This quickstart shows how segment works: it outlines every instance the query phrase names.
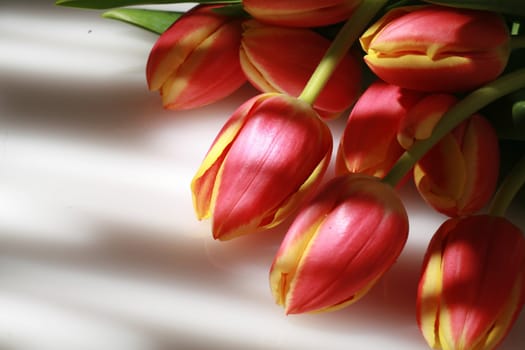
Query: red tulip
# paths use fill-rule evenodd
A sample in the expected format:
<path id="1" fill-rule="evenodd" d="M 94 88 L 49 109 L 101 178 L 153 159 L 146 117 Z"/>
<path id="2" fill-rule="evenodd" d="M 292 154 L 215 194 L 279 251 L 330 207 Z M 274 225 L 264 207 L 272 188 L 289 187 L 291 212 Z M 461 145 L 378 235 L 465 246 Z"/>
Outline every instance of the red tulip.
<path id="1" fill-rule="evenodd" d="M 262 22 L 283 26 L 300 27 L 315 27 L 333 24 L 343 21 L 349 18 L 356 7 L 360 4 L 361 0 L 303 0 L 299 1 L 295 0 L 243 0 L 243 6 L 246 12 Z"/>
<path id="2" fill-rule="evenodd" d="M 504 20 L 498 13 L 429 5 L 397 8 L 390 11 L 369 28 L 360 39 L 361 45 L 366 53 L 365 61 L 374 73 L 384 81 L 406 88 L 430 92 L 454 92 L 471 90 L 498 77 L 505 67 L 510 53 L 509 42 L 510 36 Z"/>
<path id="3" fill-rule="evenodd" d="M 221 15 L 212 10 L 218 6 L 200 5 L 186 13 L 161 35 L 151 50 L 147 65 L 146 72 L 149 89 L 153 91 L 159 90 L 162 97 L 163 106 L 168 109 L 191 109 L 215 102 L 229 95 L 247 81 L 241 68 L 238 53 L 241 37 L 241 20 L 237 18 Z"/>
<path id="4" fill-rule="evenodd" d="M 338 174 L 351 173 L 363 173 L 383 178 L 404 151 L 397 139 L 398 130 L 405 117 L 423 96 L 423 94 L 379 81 L 374 83 L 364 92 L 356 103 L 352 110 L 340 141 L 335 169 Z"/>
<path id="5" fill-rule="evenodd" d="M 192 182 L 195 209 L 199 219 L 212 216 L 212 229 L 214 238 L 227 239 L 272 227 L 283 221 L 313 190 L 321 180 L 331 156 L 332 146 L 332 137 L 329 129 L 314 110 L 306 103 L 286 95 L 275 93 L 267 93 L 254 97 L 246 102 L 232 115 L 216 138 Z"/>
<path id="6" fill-rule="evenodd" d="M 414 179 L 417 188 L 422 197 L 436 210 L 449 216 L 457 216 L 473 214 L 486 205 L 492 196 L 496 188 L 499 171 L 499 144 L 495 130 L 486 119 L 478 115 L 474 115 L 457 127 L 436 144 L 414 167 Z"/>
<path id="7" fill-rule="evenodd" d="M 461 350 L 485 350 L 494 349 L 503 340 L 522 308 L 525 300 L 525 239 L 521 230 L 504 218 L 486 215 L 480 215 L 449 219 L 443 223 L 434 235 L 426 253 L 417 294 L 417 321 L 425 339 L 432 349 Z"/>
<path id="8" fill-rule="evenodd" d="M 402 202 L 392 187 L 381 182 L 377 178 L 361 174 L 352 174 L 335 178 L 326 184 L 309 204 L 302 208 L 286 235 L 273 262 L 270 273 L 270 286 L 276 302 L 284 307 L 287 314 L 335 310 L 346 306 L 356 301 L 366 293 L 397 259 L 405 244 L 408 232 L 408 218 Z"/>
<path id="9" fill-rule="evenodd" d="M 262 92 L 281 92 L 298 97 L 330 45 L 330 41 L 310 29 L 296 28 L 288 28 L 266 25 L 253 20 L 245 23 L 241 46 L 241 65 L 249 81 Z M 360 92 L 361 84 L 361 69 L 360 64 L 356 57 L 349 54 L 342 59 L 333 75 L 314 103 L 314 108 L 324 117 L 335 117 L 352 105 Z"/>

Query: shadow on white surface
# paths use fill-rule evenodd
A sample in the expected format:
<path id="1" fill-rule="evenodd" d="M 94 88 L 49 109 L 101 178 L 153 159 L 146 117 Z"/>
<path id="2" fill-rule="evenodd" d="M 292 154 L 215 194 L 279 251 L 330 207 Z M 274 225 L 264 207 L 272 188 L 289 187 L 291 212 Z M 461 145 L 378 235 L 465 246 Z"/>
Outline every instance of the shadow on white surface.
<path id="1" fill-rule="evenodd" d="M 0 59 L 0 312 L 0 349 L 212 349 L 426 349 L 415 323 L 415 291 L 421 262 L 428 239 L 444 218 L 430 211 L 410 188 L 403 191 L 412 223 L 408 245 L 398 261 L 370 293 L 353 306 L 330 314 L 287 316 L 273 302 L 268 284 L 268 271 L 283 234 L 283 228 L 223 243 L 212 240 L 207 222 L 198 223 L 193 214 L 188 184 L 203 156 L 227 116 L 255 91 L 246 87 L 221 103 L 193 111 L 175 113 L 162 110 L 159 96 L 146 90 L 143 69 L 155 36 L 117 22 L 100 19 L 96 12 L 55 8 L 52 3 L 7 1 L 0 4 L 0 46 L 5 48 Z M 525 318 L 522 314 L 501 350 L 525 349 Z M 333 122 L 335 136 L 345 123 Z M 514 217 L 521 217 L 522 207 Z"/>

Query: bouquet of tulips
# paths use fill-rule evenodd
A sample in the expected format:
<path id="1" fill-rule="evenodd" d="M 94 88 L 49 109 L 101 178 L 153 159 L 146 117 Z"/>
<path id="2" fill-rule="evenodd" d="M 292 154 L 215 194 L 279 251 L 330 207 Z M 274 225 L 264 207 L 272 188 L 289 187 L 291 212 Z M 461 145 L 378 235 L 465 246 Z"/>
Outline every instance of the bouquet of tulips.
<path id="1" fill-rule="evenodd" d="M 184 12 L 132 7 L 128 5 L 179 3 L 186 1 L 94 0 L 60 0 L 59 5 L 105 9 L 104 16 L 133 24 L 159 34 L 145 67 L 149 90 L 160 92 L 164 108 L 175 110 L 198 108 L 225 98 L 247 83 L 261 91 L 237 108 L 217 135 L 190 185 L 197 218 L 211 218 L 211 229 L 214 239 L 225 240 L 275 227 L 288 219 L 292 220 L 269 271 L 270 287 L 276 302 L 289 314 L 336 310 L 358 301 L 381 277 L 401 254 L 409 234 L 409 219 L 396 188 L 411 180 L 424 200 L 437 211 L 449 217 L 434 234 L 425 256 L 417 293 L 417 323 L 428 345 L 436 349 L 493 349 L 501 343 L 525 303 L 525 236 L 504 214 L 525 180 L 525 5 L 519 0 L 449 0 L 415 1 L 361 0 L 246 0 L 200 1 Z M 327 121 L 342 117 L 347 121 L 335 154 L 335 176 L 326 180 L 326 171 L 332 159 L 333 138 Z"/>

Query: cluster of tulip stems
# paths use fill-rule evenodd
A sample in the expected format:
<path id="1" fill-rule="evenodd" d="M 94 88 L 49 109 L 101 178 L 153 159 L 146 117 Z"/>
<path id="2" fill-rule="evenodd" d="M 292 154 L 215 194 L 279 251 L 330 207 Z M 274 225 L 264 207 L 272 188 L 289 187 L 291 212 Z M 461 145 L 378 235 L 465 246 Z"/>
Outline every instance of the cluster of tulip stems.
<path id="1" fill-rule="evenodd" d="M 486 107 L 495 106 L 497 118 L 513 120 L 516 125 L 525 118 L 525 65 L 523 59 L 524 38 L 520 33 L 520 19 L 525 18 L 525 6 L 515 1 L 501 1 L 505 9 L 490 7 L 490 1 L 412 1 L 410 5 L 383 0 L 334 0 L 288 1 L 248 0 L 240 1 L 203 1 L 184 13 L 139 9 L 109 10 L 104 16 L 124 20 L 161 34 L 150 52 L 145 73 L 150 90 L 159 90 L 164 108 L 176 110 L 198 108 L 225 98 L 248 82 L 261 92 L 241 105 L 227 120 L 214 141 L 190 184 L 197 218 L 209 218 L 214 239 L 225 240 L 275 227 L 289 218 L 291 222 L 270 268 L 269 281 L 274 300 L 289 314 L 337 310 L 361 299 L 395 262 L 406 244 L 410 222 L 397 189 L 411 180 L 426 203 L 440 213 L 449 217 L 438 229 L 427 247 L 417 291 L 417 324 L 430 347 L 437 349 L 493 349 L 500 344 L 520 313 L 525 300 L 525 240 L 522 230 L 504 216 L 507 208 L 525 180 L 525 154 L 512 170 L 501 174 L 501 135 L 494 121 L 479 113 Z M 332 156 L 333 138 L 327 122 L 344 114 L 347 119 L 335 156 L 334 177 L 325 178 Z M 525 128 L 513 127 L 519 141 L 525 141 Z M 76 0 L 57 3 L 75 6 Z M 150 2 L 128 1 L 132 4 Z"/>

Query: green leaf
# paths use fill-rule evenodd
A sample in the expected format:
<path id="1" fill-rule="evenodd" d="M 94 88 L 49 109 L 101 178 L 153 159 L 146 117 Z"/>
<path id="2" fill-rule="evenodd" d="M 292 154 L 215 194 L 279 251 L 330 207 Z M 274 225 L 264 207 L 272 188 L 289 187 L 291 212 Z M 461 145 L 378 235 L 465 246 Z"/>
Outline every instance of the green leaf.
<path id="1" fill-rule="evenodd" d="M 54 4 L 61 6 L 94 9 L 107 9 L 119 7 L 136 5 L 159 4 L 191 3 L 211 4 L 218 3 L 240 3 L 242 0 L 200 0 L 196 1 L 182 0 L 57 0 Z"/>
<path id="2" fill-rule="evenodd" d="M 154 33 L 161 34 L 185 12 L 178 12 L 144 9 L 124 8 L 116 8 L 103 13 L 101 17 L 117 20 L 137 26 L 150 31 Z"/>
<path id="3" fill-rule="evenodd" d="M 447 6 L 484 10 L 488 10 L 510 15 L 521 16 L 525 16 L 525 8 L 523 0 L 423 0 L 430 3 L 432 3 Z"/>

